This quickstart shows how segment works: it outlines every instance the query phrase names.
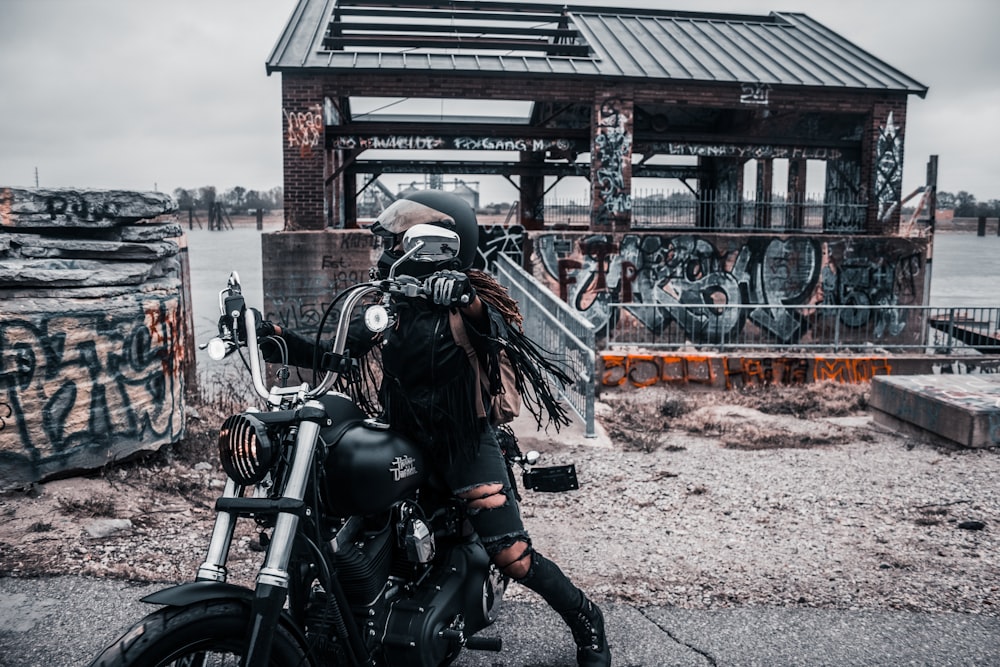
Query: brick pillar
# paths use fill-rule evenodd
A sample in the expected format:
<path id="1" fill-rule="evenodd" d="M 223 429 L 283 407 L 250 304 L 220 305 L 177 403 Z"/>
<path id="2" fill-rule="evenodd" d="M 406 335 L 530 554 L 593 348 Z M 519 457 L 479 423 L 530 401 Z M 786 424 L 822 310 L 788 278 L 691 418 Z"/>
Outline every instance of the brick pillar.
<path id="1" fill-rule="evenodd" d="M 807 161 L 802 158 L 794 158 L 788 160 L 787 189 L 787 200 L 785 229 L 803 229 L 804 223 L 804 205 L 806 197 Z"/>
<path id="2" fill-rule="evenodd" d="M 868 124 L 862 143 L 862 178 L 869 191 L 866 229 L 867 233 L 891 235 L 898 232 L 901 212 L 903 155 L 906 102 L 904 97 L 901 101 L 887 101 L 876 103 L 868 117 Z"/>
<path id="3" fill-rule="evenodd" d="M 282 73 L 283 154 L 285 215 L 285 230 L 312 229 L 322 229 L 326 227 L 324 216 L 324 165 L 323 98 L 320 85 L 314 76 Z"/>
<path id="4" fill-rule="evenodd" d="M 757 164 L 755 227 L 759 229 L 766 229 L 771 227 L 771 223 L 773 191 L 773 159 L 758 159 Z"/>
<path id="5" fill-rule="evenodd" d="M 633 130 L 633 103 L 630 91 L 615 90 L 615 94 L 601 94 L 595 102 L 592 128 L 591 173 L 592 207 L 590 228 L 595 231 L 629 230 L 631 223 L 631 193 Z M 622 92 L 628 92 L 627 98 Z"/>

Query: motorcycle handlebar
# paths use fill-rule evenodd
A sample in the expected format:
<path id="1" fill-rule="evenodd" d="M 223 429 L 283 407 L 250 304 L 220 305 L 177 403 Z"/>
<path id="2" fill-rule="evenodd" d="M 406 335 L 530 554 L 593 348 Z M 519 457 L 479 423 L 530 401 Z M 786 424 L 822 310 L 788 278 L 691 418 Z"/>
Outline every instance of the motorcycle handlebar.
<path id="1" fill-rule="evenodd" d="M 248 349 L 251 378 L 255 392 L 262 398 L 269 399 L 274 394 L 305 392 L 303 397 L 307 400 L 326 394 L 333 386 L 339 377 L 339 372 L 328 371 L 316 387 L 310 389 L 307 385 L 291 388 L 269 388 L 264 379 L 263 364 L 256 329 L 259 323 L 254 309 L 245 307 L 238 286 L 232 285 L 232 279 L 227 289 L 220 294 L 220 304 L 224 318 L 232 318 L 229 330 L 201 345 L 201 349 L 206 349 L 210 358 L 217 361 L 226 357 L 243 345 Z M 345 351 L 351 314 L 359 302 L 370 294 L 381 292 L 415 295 L 414 287 L 423 287 L 416 284 L 398 280 L 361 283 L 348 288 L 337 324 L 332 352 L 340 356 Z M 239 340 L 243 333 L 245 340 Z"/>
<path id="2" fill-rule="evenodd" d="M 407 296 L 431 296 L 431 291 L 417 279 L 405 275 L 397 278 L 396 271 L 413 257 L 417 261 L 436 262 L 455 258 L 461 241 L 456 233 L 435 226 L 418 224 L 410 228 L 403 237 L 403 246 L 408 249 L 393 264 L 384 280 L 362 283 L 349 288 L 336 298 L 346 298 L 341 309 L 332 351 L 336 356 L 342 356 L 346 345 L 351 315 L 361 299 L 375 292 L 385 293 L 384 306 L 392 293 Z M 310 389 L 305 384 L 295 388 L 276 388 L 269 390 L 263 379 L 261 357 L 257 335 L 257 310 L 246 308 L 238 273 L 232 271 L 226 289 L 220 292 L 220 308 L 224 318 L 232 319 L 225 332 L 220 322 L 220 336 L 201 347 L 209 349 L 209 356 L 220 360 L 245 343 L 251 353 L 250 367 L 254 389 L 262 398 L 271 401 L 272 397 L 290 393 L 302 393 L 307 401 L 328 392 L 339 378 L 339 372 L 328 371 L 322 381 L 314 388 Z M 468 305 L 472 298 L 467 295 L 459 299 L 459 305 Z M 239 319 L 243 318 L 242 332 Z"/>

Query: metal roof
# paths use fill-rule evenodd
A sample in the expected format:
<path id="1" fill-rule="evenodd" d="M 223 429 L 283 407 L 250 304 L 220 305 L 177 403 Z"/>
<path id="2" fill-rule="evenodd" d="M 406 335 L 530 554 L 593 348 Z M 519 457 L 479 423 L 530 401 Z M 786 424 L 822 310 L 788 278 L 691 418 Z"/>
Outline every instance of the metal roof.
<path id="1" fill-rule="evenodd" d="M 802 86 L 926 94 L 928 88 L 803 14 L 771 12 L 768 16 L 612 8 L 516 2 L 356 0 L 300 0 L 267 62 L 267 73 L 301 71 L 457 72 L 487 75 L 542 75 L 713 83 L 766 84 L 772 86 Z"/>

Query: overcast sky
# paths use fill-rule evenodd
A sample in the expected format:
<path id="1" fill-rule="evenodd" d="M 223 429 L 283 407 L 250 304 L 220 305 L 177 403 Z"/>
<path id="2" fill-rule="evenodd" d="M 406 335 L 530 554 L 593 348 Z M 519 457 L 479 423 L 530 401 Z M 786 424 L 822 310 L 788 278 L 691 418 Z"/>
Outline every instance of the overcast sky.
<path id="1" fill-rule="evenodd" d="M 33 186 L 37 177 L 40 186 L 167 191 L 213 184 L 222 192 L 236 185 L 263 191 L 282 184 L 280 74 L 266 76 L 265 63 L 296 2 L 289 0 L 0 0 L 0 186 Z M 910 95 L 905 146 L 904 195 L 923 183 L 928 155 L 940 155 L 939 188 L 953 193 L 965 189 L 981 201 L 1000 199 L 1000 73 L 996 32 L 1000 24 L 1000 3 L 995 0 L 823 0 L 653 0 L 653 5 L 666 9 L 766 14 L 772 11 L 801 11 L 930 88 L 926 100 Z M 484 184 L 483 202 L 510 200 L 514 194 Z M 569 4 L 617 5 L 583 0 Z"/>

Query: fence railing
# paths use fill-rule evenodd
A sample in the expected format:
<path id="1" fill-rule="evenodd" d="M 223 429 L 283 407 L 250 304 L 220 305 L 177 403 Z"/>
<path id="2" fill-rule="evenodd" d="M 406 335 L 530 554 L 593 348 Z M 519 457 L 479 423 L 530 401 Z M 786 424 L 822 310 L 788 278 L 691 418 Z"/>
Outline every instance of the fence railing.
<path id="1" fill-rule="evenodd" d="M 867 203 L 859 198 L 816 195 L 799 196 L 793 195 L 758 198 L 753 194 L 736 197 L 724 193 L 702 192 L 697 198 L 690 193 L 633 197 L 630 211 L 632 229 L 704 229 L 757 231 L 784 231 L 857 233 L 865 231 Z M 544 214 L 546 224 L 586 224 L 590 223 L 591 209 L 589 205 L 548 199 L 545 203 Z"/>
<path id="2" fill-rule="evenodd" d="M 607 319 L 597 330 L 597 344 L 605 348 L 632 346 L 651 348 L 691 348 L 703 350 L 820 350 L 843 353 L 872 351 L 938 353 L 982 352 L 1000 354 L 1000 308 L 911 306 L 907 305 L 736 305 L 611 303 Z"/>
<path id="3" fill-rule="evenodd" d="M 584 422 L 586 437 L 596 437 L 595 422 L 596 354 L 594 326 L 504 254 L 499 253 L 494 271 L 499 281 L 507 287 L 512 297 L 517 300 L 524 319 L 524 329 L 528 337 L 543 348 L 556 354 L 568 364 L 574 380 L 572 385 L 564 388 L 562 396 Z"/>

